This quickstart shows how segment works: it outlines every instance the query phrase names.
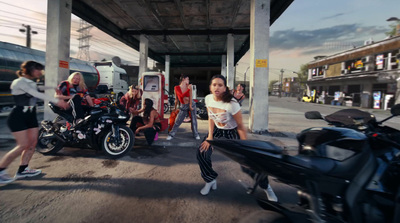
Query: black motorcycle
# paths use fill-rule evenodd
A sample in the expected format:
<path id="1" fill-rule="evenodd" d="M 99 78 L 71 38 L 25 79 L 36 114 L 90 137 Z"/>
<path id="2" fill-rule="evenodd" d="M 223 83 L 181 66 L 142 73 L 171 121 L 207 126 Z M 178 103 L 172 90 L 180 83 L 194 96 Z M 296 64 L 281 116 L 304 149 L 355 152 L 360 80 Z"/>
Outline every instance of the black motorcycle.
<path id="1" fill-rule="evenodd" d="M 90 148 L 97 150 L 101 150 L 107 155 L 113 158 L 121 157 L 128 153 L 132 148 L 134 144 L 134 135 L 131 129 L 125 125 L 130 116 L 124 112 L 114 103 L 105 101 L 100 104 L 90 109 L 84 119 L 76 125 L 71 127 L 70 123 L 73 123 L 73 116 L 49 102 L 49 105 L 53 112 L 59 115 L 52 121 L 42 120 L 36 150 L 41 153 L 46 155 L 55 154 L 64 147 Z"/>
<path id="2" fill-rule="evenodd" d="M 259 205 L 269 211 L 268 216 L 259 212 L 257 216 L 251 216 L 254 221 L 262 222 L 400 222 L 400 131 L 390 127 L 382 125 L 383 122 L 400 115 L 400 103 L 391 108 L 391 116 L 379 122 L 371 114 L 353 109 L 323 117 L 319 112 L 306 112 L 306 117 L 310 119 L 325 119 L 332 127 L 322 127 L 305 129 L 296 136 L 299 142 L 299 153 L 295 156 L 286 155 L 281 148 L 269 142 L 250 140 L 216 140 L 208 141 L 220 152 L 257 173 L 255 185 L 248 191 L 252 192 L 256 189 L 258 184 L 257 180 L 269 175 L 275 177 L 278 181 L 292 186 L 298 189 L 299 202 L 297 206 L 270 201 L 260 198 L 258 200 Z"/>
<path id="3" fill-rule="evenodd" d="M 198 119 L 206 120 L 208 119 L 208 115 L 207 108 L 206 108 L 204 99 L 200 99 L 197 103 L 196 101 L 196 115 Z"/>

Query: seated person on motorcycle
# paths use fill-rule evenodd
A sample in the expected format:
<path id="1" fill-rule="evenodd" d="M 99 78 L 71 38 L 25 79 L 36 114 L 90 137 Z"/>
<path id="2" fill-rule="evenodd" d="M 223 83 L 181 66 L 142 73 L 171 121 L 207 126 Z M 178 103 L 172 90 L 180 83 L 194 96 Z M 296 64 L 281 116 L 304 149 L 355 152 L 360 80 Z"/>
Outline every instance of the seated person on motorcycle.
<path id="1" fill-rule="evenodd" d="M 94 105 L 93 100 L 88 93 L 86 85 L 84 81 L 83 75 L 79 72 L 74 72 L 69 76 L 67 80 L 63 81 L 59 84 L 57 94 L 65 96 L 71 96 L 72 98 L 68 100 L 70 106 L 66 110 L 71 112 L 73 116 L 76 123 L 83 119 L 85 115 L 85 111 L 89 106 L 91 107 Z M 67 100 L 67 97 L 64 99 Z"/>
<path id="2" fill-rule="evenodd" d="M 139 89 L 140 88 L 136 85 L 132 85 L 129 87 L 129 91 L 120 99 L 120 105 L 122 105 L 127 113 L 128 111 L 130 115 L 131 113 L 133 117 L 137 115 L 138 115 L 138 109 L 137 109 L 140 102 L 141 96 Z"/>
<path id="3" fill-rule="evenodd" d="M 139 113 L 143 112 L 143 117 L 139 116 L 135 116 L 133 117 L 131 122 L 130 127 L 135 134 L 138 135 L 140 131 L 144 130 L 144 134 L 148 145 L 151 145 L 154 141 L 156 136 L 161 129 L 160 115 L 158 114 L 157 110 L 153 108 L 153 102 L 150 98 L 146 98 L 144 102 L 144 106 L 142 109 L 138 110 L 138 114 Z M 142 124 L 142 126 L 138 127 L 137 126 L 138 123 Z"/>

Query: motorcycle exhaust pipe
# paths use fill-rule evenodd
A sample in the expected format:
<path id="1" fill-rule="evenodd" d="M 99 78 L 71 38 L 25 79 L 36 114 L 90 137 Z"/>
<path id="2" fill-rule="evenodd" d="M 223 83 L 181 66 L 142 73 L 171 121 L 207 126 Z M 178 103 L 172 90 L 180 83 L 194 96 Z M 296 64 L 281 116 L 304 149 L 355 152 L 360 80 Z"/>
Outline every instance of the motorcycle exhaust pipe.
<path id="1" fill-rule="evenodd" d="M 53 134 L 49 134 L 42 136 L 43 139 L 52 138 L 54 138 L 54 136 L 57 140 L 62 142 L 63 143 L 67 142 L 62 138 L 62 137 L 55 133 L 51 133 Z"/>

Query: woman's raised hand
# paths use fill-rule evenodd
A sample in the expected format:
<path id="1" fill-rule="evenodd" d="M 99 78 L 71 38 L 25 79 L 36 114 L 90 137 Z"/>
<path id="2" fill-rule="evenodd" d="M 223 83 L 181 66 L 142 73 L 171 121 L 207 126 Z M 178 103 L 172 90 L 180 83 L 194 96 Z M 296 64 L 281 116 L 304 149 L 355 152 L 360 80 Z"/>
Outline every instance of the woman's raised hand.
<path id="1" fill-rule="evenodd" d="M 208 150 L 210 147 L 211 149 L 211 147 L 210 143 L 205 140 L 205 141 L 202 142 L 199 149 L 200 149 L 200 152 L 204 152 Z"/>

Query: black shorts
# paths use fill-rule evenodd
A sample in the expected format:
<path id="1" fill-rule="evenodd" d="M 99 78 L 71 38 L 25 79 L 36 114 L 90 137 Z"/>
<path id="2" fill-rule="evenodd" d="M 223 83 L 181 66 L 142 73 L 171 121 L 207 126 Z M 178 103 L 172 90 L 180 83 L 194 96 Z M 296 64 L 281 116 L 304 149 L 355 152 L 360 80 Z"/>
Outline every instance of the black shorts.
<path id="1" fill-rule="evenodd" d="M 24 106 L 17 106 L 12 109 L 12 110 L 9 116 L 8 117 L 7 123 L 9 128 L 10 128 L 11 132 L 16 132 L 26 130 L 31 128 L 35 128 L 39 127 L 36 113 L 36 108 L 35 106 L 29 109 L 26 109 L 25 113 L 24 111 Z"/>

